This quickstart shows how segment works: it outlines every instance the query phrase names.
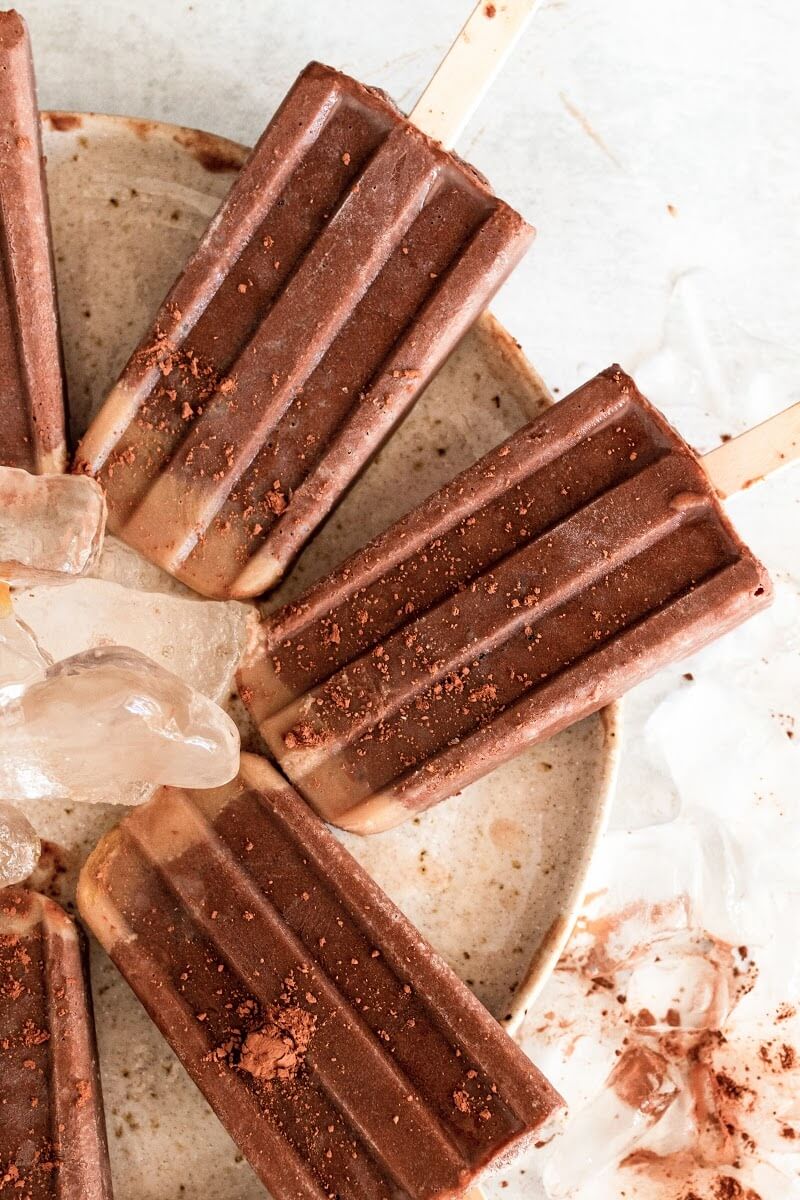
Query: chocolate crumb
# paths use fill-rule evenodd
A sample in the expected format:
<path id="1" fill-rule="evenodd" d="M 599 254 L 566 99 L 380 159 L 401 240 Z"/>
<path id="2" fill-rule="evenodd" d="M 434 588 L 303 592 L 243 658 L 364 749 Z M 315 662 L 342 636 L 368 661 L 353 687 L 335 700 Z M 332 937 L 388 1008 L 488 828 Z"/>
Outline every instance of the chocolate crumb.
<path id="1" fill-rule="evenodd" d="M 316 1027 L 316 1017 L 296 1005 L 276 1006 L 271 1009 L 267 1022 L 260 1028 L 249 1033 L 242 1044 L 238 1064 L 240 1068 L 259 1080 L 269 1081 L 294 1079 L 300 1070 Z"/>

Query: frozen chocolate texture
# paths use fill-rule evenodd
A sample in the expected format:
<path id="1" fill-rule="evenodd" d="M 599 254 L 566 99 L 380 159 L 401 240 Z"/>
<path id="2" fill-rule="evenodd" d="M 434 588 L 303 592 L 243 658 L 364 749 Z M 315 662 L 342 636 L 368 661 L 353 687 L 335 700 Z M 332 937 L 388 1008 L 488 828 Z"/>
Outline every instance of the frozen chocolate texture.
<path id="1" fill-rule="evenodd" d="M 88 573 L 98 561 L 102 549 L 107 513 L 102 489 L 91 479 L 66 475 L 35 476 L 24 470 L 0 466 L 0 579 L 15 587 L 68 583 Z"/>
<path id="2" fill-rule="evenodd" d="M 130 814 L 93 852 L 80 878 L 78 900 L 83 915 L 275 1199 L 424 1200 L 458 1196 L 483 1169 L 534 1137 L 561 1101 L 513 1042 L 276 771 L 265 760 L 244 754 L 239 778 L 222 790 L 198 792 L 163 789 L 153 801 Z"/>
<path id="3" fill-rule="evenodd" d="M 78 928 L 56 903 L 23 888 L 10 888 L 0 892 L 0 1195 L 28 1200 L 111 1200 L 112 1194 L 90 995 Z"/>
<path id="4" fill-rule="evenodd" d="M 66 468 L 65 400 L 46 189 L 30 42 L 24 20 L 14 11 L 0 12 L 0 376 L 0 465 L 15 466 L 35 473 L 60 472 Z"/>
<path id="5" fill-rule="evenodd" d="M 320 64 L 310 64 L 294 84 L 80 446 L 75 468 L 96 475 L 107 491 L 112 531 L 201 593 L 218 597 L 255 595 L 276 583 L 303 545 L 423 389 L 526 249 L 533 232 L 517 214 L 493 195 L 482 178 L 411 125 L 383 94 Z"/>
<path id="6" fill-rule="evenodd" d="M 771 591 L 768 577 L 730 525 L 697 458 L 618 367 L 594 378 L 471 467 L 297 600 L 266 619 L 239 675 L 240 688 L 281 768 L 327 820 L 362 834 L 385 829 L 449 796 L 522 750 L 602 707 L 666 663 L 691 653 L 767 604 Z"/>

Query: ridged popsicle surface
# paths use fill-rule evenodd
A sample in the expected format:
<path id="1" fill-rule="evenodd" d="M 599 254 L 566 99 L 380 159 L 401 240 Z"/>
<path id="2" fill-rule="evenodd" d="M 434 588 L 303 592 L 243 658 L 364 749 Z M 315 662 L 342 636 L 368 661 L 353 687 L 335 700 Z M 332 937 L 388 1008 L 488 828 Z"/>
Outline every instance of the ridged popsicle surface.
<path id="1" fill-rule="evenodd" d="M 99 477 L 108 495 L 111 530 L 197 590 L 211 596 L 253 595 L 273 585 L 415 399 L 523 253 L 534 231 L 492 193 L 480 176 L 415 129 L 384 95 L 318 63 L 309 65 L 288 94 L 80 446 L 76 466 Z"/>
<path id="2" fill-rule="evenodd" d="M 66 467 L 65 387 L 63 378 L 45 176 L 30 40 L 24 20 L 14 11 L 0 12 L 0 382 L 0 465 L 23 468 L 36 474 L 62 472 Z"/>
<path id="3" fill-rule="evenodd" d="M 290 787 L 264 759 L 243 755 L 241 777 L 223 790 L 196 792 L 165 789 L 151 803 L 131 813 L 97 848 L 82 874 L 78 897 L 82 913 L 276 1200 L 292 1198 L 359 1200 L 456 1197 L 487 1166 L 529 1140 L 561 1102 L 532 1064 Z"/>
<path id="4" fill-rule="evenodd" d="M 0 892 L 0 1196 L 25 1200 L 111 1200 L 112 1192 L 89 987 L 78 928 L 55 902 L 21 888 L 9 888 Z"/>
<path id="5" fill-rule="evenodd" d="M 240 689 L 273 755 L 298 788 L 326 819 L 362 834 L 392 826 L 454 793 L 526 747 L 600 708 L 669 661 L 688 655 L 768 603 L 772 590 L 765 571 L 734 532 L 697 458 L 619 368 L 610 368 L 516 433 L 294 602 L 265 619 L 239 674 Z"/>

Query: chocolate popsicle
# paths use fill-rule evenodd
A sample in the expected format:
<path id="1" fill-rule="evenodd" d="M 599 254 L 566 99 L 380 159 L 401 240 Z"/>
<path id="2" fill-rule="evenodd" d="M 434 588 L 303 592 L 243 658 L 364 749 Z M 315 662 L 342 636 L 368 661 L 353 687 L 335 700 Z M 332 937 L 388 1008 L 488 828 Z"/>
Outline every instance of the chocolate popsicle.
<path id="1" fill-rule="evenodd" d="M 22 1200 L 111 1200 L 112 1193 L 89 988 L 78 928 L 56 903 L 24 888 L 0 890 L 0 1197 L 18 1197 Z"/>
<path id="2" fill-rule="evenodd" d="M 0 267 L 0 380 L 0 465 L 20 467 L 37 474 L 63 472 L 66 466 L 65 400 L 47 199 L 38 111 L 29 37 L 25 21 L 14 11 L 0 12 Z"/>
<path id="3" fill-rule="evenodd" d="M 109 503 L 109 528 L 142 553 L 206 596 L 252 596 L 275 585 L 310 536 L 408 409 L 527 248 L 534 232 L 517 213 L 495 197 L 483 179 L 406 119 L 384 94 L 314 62 L 302 71 L 80 445 L 75 467 L 100 479 Z"/>
<path id="4" fill-rule="evenodd" d="M 561 1100 L 538 1071 L 294 791 L 265 760 L 245 753 L 238 780 L 212 792 L 164 788 L 152 802 L 132 812 L 96 848 L 82 872 L 77 896 L 81 912 L 275 1200 L 440 1200 L 461 1195 L 482 1171 L 538 1136 Z"/>
<path id="5" fill-rule="evenodd" d="M 361 834 L 384 830 L 444 799 L 532 744 L 597 710 L 663 665 L 697 650 L 768 603 L 772 590 L 765 571 L 736 535 L 703 468 L 688 447 L 618 367 L 612 367 L 564 399 L 472 466 L 295 601 L 265 619 L 239 673 L 240 690 L 280 767 L 326 820 Z"/>

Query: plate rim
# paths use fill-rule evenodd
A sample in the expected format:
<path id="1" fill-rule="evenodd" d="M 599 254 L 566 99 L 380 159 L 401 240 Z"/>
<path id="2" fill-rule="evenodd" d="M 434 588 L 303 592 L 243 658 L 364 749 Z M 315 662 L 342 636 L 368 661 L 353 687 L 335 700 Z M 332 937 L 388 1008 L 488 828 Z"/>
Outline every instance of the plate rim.
<path id="1" fill-rule="evenodd" d="M 549 978 L 569 938 L 582 905 L 589 874 L 608 822 L 620 767 L 623 729 L 622 702 L 618 699 L 597 712 L 603 731 L 602 763 L 594 815 L 584 844 L 583 861 L 558 917 L 544 934 L 516 988 L 506 1016 L 500 1023 L 512 1035 L 517 1031 Z M 89 111 L 47 109 L 40 112 L 41 124 L 52 134 L 75 134 L 88 125 L 95 132 L 131 136 L 143 141 L 155 140 L 169 143 L 194 157 L 209 174 L 237 174 L 251 152 L 251 148 L 225 136 L 192 127 L 146 118 Z M 521 345 L 488 309 L 475 322 L 513 369 L 551 403 L 556 402 L 550 390 L 524 352 Z"/>

